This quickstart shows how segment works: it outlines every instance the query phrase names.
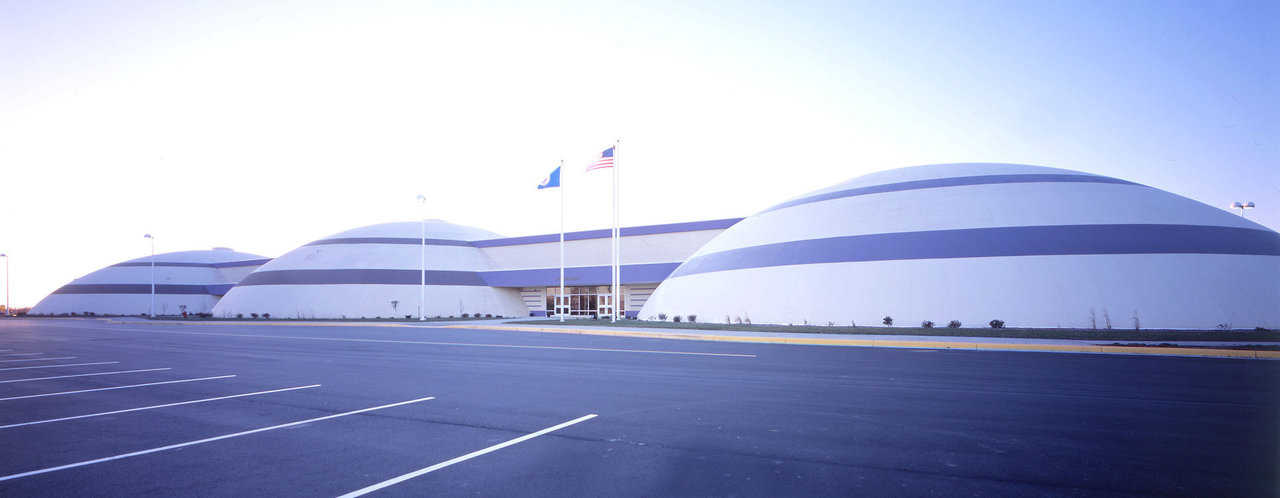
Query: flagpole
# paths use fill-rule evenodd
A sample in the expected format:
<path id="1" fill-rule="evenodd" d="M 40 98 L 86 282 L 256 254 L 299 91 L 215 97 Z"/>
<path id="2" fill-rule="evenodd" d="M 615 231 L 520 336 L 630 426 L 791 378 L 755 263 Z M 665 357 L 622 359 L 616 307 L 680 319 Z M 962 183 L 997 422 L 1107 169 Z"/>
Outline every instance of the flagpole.
<path id="1" fill-rule="evenodd" d="M 618 259 L 618 254 L 622 247 L 622 235 L 618 227 L 618 143 L 622 142 L 621 138 L 613 143 L 613 256 L 613 273 L 612 277 L 613 283 L 613 314 L 612 319 L 613 323 L 617 323 L 618 319 L 618 291 L 620 291 L 622 275 L 620 269 L 620 259 Z"/>
<path id="2" fill-rule="evenodd" d="M 565 294 L 564 282 L 565 262 L 564 244 L 565 210 L 565 191 L 564 172 L 563 168 L 564 162 L 562 158 L 558 169 L 559 173 L 560 207 L 560 233 L 559 244 L 560 260 L 559 283 L 559 293 L 554 302 L 555 311 L 562 323 L 566 319 L 561 311 L 561 301 L 566 299 Z"/>
<path id="3" fill-rule="evenodd" d="M 416 197 L 422 207 L 420 214 L 422 216 L 421 223 L 420 267 L 420 290 L 419 321 L 425 321 L 425 314 L 426 268 L 426 212 L 425 208 L 426 196 L 421 194 Z"/>

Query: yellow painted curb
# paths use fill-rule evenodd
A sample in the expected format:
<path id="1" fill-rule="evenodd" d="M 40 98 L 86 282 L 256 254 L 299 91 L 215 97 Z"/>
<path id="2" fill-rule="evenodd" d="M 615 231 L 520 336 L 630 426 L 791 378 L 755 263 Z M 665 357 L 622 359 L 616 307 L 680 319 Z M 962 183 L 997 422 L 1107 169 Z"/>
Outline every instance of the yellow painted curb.
<path id="1" fill-rule="evenodd" d="M 1280 351 L 1265 351 L 1195 348 L 1163 347 L 1138 347 L 1082 344 L 1046 344 L 933 341 L 816 338 L 804 337 L 770 337 L 659 332 L 625 331 L 562 327 L 489 325 L 448 325 L 441 328 L 499 330 L 646 338 L 732 342 L 810 345 L 829 345 L 903 348 L 1061 352 L 1074 352 L 1176 356 L 1192 356 L 1253 359 L 1280 359 Z"/>

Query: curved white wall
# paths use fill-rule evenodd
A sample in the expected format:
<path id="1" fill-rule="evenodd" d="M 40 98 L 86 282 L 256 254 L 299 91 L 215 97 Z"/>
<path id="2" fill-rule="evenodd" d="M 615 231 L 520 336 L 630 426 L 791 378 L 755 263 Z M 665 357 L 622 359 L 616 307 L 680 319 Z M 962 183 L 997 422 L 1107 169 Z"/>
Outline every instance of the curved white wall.
<path id="1" fill-rule="evenodd" d="M 361 318 L 418 316 L 420 302 L 421 222 L 375 224 L 335 234 L 295 249 L 261 267 L 234 288 L 215 306 L 214 315 L 220 317 L 269 313 L 274 318 Z M 428 279 L 425 314 L 430 317 L 480 313 L 511 317 L 527 315 L 528 310 L 521 300 L 518 290 L 487 287 L 474 273 L 491 269 L 492 263 L 480 249 L 470 246 L 467 242 L 500 237 L 492 232 L 431 219 L 427 224 L 427 256 Z"/>
<path id="2" fill-rule="evenodd" d="M 177 315 L 185 309 L 189 313 L 209 313 L 223 292 L 243 276 L 264 263 L 266 257 L 219 248 L 208 251 L 183 251 L 155 255 L 155 281 L 157 288 L 155 299 L 155 314 L 160 315 Z M 59 315 L 64 314 L 135 315 L 148 313 L 151 305 L 152 257 L 148 256 L 106 267 L 79 278 L 55 291 L 31 309 L 32 315 Z"/>
<path id="3" fill-rule="evenodd" d="M 1104 327 L 1107 316 L 1115 328 L 1133 328 L 1136 319 L 1143 328 L 1280 327 L 1280 234 L 1227 212 L 1158 189 L 1069 170 L 1005 164 L 958 164 L 912 167 L 869 175 L 802 196 L 743 220 L 704 246 L 659 286 L 641 311 L 640 316 L 697 314 L 702 321 L 749 318 L 755 323 L 790 323 L 879 325 L 883 316 L 892 316 L 896 324 L 915 326 L 927 319 L 941 325 L 952 319 L 977 327 L 997 318 L 1014 327 Z"/>

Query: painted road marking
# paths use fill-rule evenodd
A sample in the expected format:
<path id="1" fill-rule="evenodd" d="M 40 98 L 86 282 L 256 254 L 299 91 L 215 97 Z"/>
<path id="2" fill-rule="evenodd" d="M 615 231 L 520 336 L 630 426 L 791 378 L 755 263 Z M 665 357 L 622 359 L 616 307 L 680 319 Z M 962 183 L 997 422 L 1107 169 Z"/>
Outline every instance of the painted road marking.
<path id="1" fill-rule="evenodd" d="M 109 375 L 145 372 L 171 370 L 171 368 L 154 368 L 152 369 L 148 369 L 106 372 L 69 375 L 35 378 L 24 379 L 6 380 L 0 381 L 0 384 L 5 383 L 9 383 L 33 381 L 66 378 L 92 376 Z"/>
<path id="2" fill-rule="evenodd" d="M 111 361 L 109 362 L 92 362 L 88 363 L 66 364 L 46 365 L 19 367 L 0 368 L 0 371 L 20 370 L 31 369 L 77 366 L 97 365 L 112 364 L 118 364 L 118 361 Z"/>
<path id="3" fill-rule="evenodd" d="M 588 415 L 553 426 L 495 445 L 424 468 L 357 490 L 339 496 L 339 498 L 352 498 L 364 495 L 399 483 L 485 454 L 505 448 L 590 419 L 597 417 L 597 413 Z"/>
<path id="4" fill-rule="evenodd" d="M 320 417 L 228 434 L 192 441 L 138 451 L 59 466 L 8 475 L 0 477 L 0 481 L 4 481 L 75 468 L 100 463 L 154 453 L 222 440 L 273 430 L 302 425 L 315 422 L 405 405 L 434 399 L 434 397 L 425 397 Z"/>
<path id="5" fill-rule="evenodd" d="M 68 359 L 73 359 L 78 357 L 72 356 L 68 357 L 55 357 L 33 358 L 20 359 L 4 360 L 0 360 L 0 363 L 22 362 L 33 361 L 59 360 Z"/>
<path id="6" fill-rule="evenodd" d="M 184 405 L 266 394 L 321 387 L 320 383 L 312 385 L 286 388 L 210 398 L 142 407 L 89 414 L 13 424 L 5 425 L 0 425 L 0 429 L 4 429 L 55 422 L 124 413 L 138 411 Z"/>
<path id="7" fill-rule="evenodd" d="M 221 379 L 236 377 L 236 375 L 223 375 L 218 376 L 176 380 L 157 382 L 110 387 L 79 390 L 62 392 L 39 394 L 0 398 L 0 401 L 18 400 L 23 399 L 42 397 L 75 394 L 89 392 L 123 389 L 167 384 L 182 383 L 199 381 Z"/>
<path id="8" fill-rule="evenodd" d="M 36 353 L 11 353 L 0 355 L 1 356 L 31 356 L 42 355 L 45 353 L 38 352 Z"/>
<path id="9" fill-rule="evenodd" d="M 341 338 L 275 335 L 238 334 L 203 332 L 185 332 L 130 329 L 113 329 L 145 333 L 185 335 L 217 336 L 255 338 L 311 340 L 320 341 L 409 344 L 451 346 L 554 350 L 607 352 L 615 352 L 701 356 L 753 358 L 758 356 L 753 354 L 697 352 L 657 350 L 646 350 L 551 346 L 450 342 L 355 338 Z"/>

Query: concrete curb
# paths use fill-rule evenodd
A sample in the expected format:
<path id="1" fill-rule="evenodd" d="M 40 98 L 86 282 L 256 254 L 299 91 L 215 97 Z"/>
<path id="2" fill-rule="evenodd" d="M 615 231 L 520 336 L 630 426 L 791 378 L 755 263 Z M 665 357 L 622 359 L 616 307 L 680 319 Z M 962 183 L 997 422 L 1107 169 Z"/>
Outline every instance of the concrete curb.
<path id="1" fill-rule="evenodd" d="M 1280 351 L 1259 351 L 1203 348 L 1155 347 L 1140 347 L 1074 344 L 1035 344 L 894 340 L 844 339 L 769 337 L 707 334 L 681 334 L 677 333 L 605 330 L 588 328 L 494 325 L 459 325 L 442 326 L 453 329 L 478 329 L 645 338 L 684 340 L 778 344 L 940 349 L 1088 353 L 1157 355 L 1155 356 L 1183 356 L 1248 359 L 1280 359 Z"/>

